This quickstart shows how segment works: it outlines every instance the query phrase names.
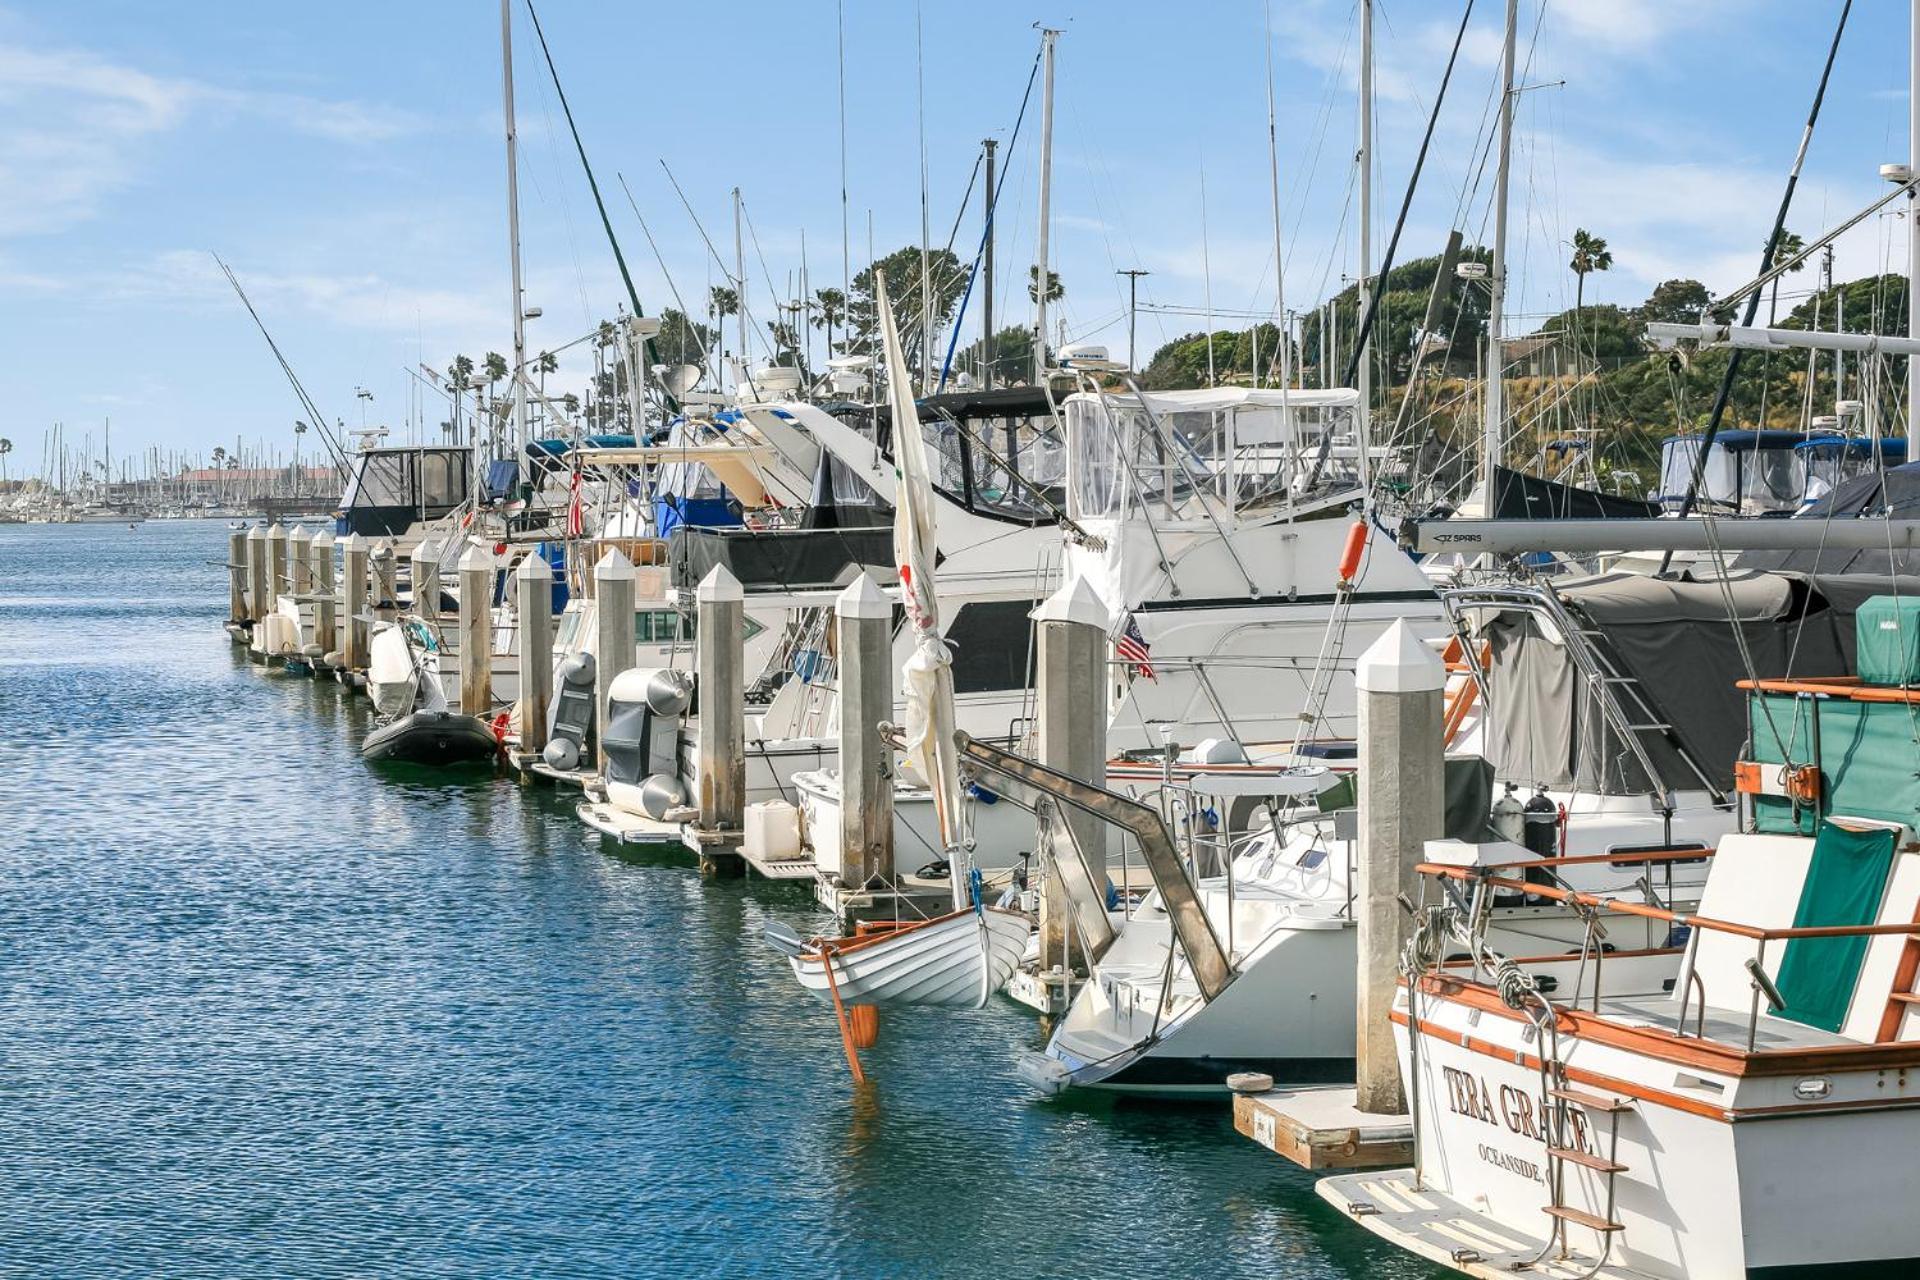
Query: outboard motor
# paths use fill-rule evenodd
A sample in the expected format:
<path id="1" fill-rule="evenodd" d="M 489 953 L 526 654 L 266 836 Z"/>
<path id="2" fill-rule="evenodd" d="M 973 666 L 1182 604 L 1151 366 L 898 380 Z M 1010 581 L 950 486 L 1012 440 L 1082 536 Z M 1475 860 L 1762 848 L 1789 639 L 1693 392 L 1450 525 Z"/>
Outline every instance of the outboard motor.
<path id="1" fill-rule="evenodd" d="M 593 654 L 581 653 L 568 658 L 556 671 L 555 688 L 548 716 L 548 740 L 542 754 L 543 761 L 550 767 L 559 770 L 573 770 L 579 766 L 583 758 L 585 737 L 594 721 L 594 686 L 596 669 Z"/>
<path id="2" fill-rule="evenodd" d="M 679 776 L 678 747 L 683 718 L 692 701 L 693 681 L 689 673 L 671 668 L 635 668 L 617 676 L 609 689 L 607 722 L 601 733 L 602 765 L 609 802 L 620 808 L 639 812 L 658 821 L 686 803 L 686 790 Z"/>

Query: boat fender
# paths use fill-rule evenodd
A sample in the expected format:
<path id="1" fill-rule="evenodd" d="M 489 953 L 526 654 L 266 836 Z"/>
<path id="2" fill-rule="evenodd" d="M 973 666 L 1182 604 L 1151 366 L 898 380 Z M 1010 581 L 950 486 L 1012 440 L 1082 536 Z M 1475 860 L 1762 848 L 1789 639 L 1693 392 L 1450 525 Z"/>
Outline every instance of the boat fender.
<path id="1" fill-rule="evenodd" d="M 1365 519 L 1354 521 L 1348 532 L 1338 569 L 1338 585 L 1341 590 L 1351 590 L 1356 581 L 1367 544 L 1367 523 Z"/>

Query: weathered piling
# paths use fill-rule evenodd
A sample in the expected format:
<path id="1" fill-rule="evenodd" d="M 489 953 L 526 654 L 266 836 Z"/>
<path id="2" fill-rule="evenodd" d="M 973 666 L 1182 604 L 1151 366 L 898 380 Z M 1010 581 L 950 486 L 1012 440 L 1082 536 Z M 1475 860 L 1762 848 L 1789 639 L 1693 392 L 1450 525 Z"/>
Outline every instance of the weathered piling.
<path id="1" fill-rule="evenodd" d="M 346 615 L 342 644 L 342 665 L 349 673 L 365 670 L 368 661 L 370 624 L 370 552 L 366 540 L 358 534 L 351 534 L 341 542 L 344 565 L 344 604 Z"/>
<path id="2" fill-rule="evenodd" d="M 841 785 L 840 862 L 842 884 L 855 887 L 891 886 L 894 876 L 893 751 L 875 732 L 879 723 L 893 719 L 891 605 L 864 570 L 836 599 L 834 607 L 837 628 L 839 725 L 838 740 Z M 706 722 L 704 701 L 702 715 L 703 742 Z"/>
<path id="3" fill-rule="evenodd" d="M 231 623 L 244 625 L 252 620 L 248 602 L 248 535 L 245 529 L 231 529 L 229 533 L 228 552 L 229 586 L 229 619 Z"/>
<path id="4" fill-rule="evenodd" d="M 372 550 L 370 560 L 372 576 L 372 598 L 370 605 L 376 620 L 391 621 L 397 618 L 399 598 L 397 578 L 397 559 L 391 539 L 382 539 Z"/>
<path id="5" fill-rule="evenodd" d="M 741 869 L 737 849 L 744 821 L 745 765 L 743 640 L 744 595 L 740 582 L 723 566 L 715 566 L 696 588 L 696 657 L 698 680 L 699 734 L 697 758 L 699 823 L 696 833 L 703 871 L 733 873 Z"/>
<path id="6" fill-rule="evenodd" d="M 1037 629 L 1037 749 L 1039 762 L 1100 787 L 1105 785 L 1108 669 L 1107 611 L 1086 579 L 1077 576 L 1050 595 L 1031 615 Z M 1067 967 L 1072 906 L 1050 875 L 1041 903 L 1041 971 Z M 1068 807 L 1062 816 L 1095 879 L 1095 891 L 1105 892 L 1107 829 L 1096 816 Z"/>
<path id="7" fill-rule="evenodd" d="M 618 675 L 634 666 L 636 655 L 634 620 L 635 571 L 633 565 L 617 547 L 609 547 L 593 570 L 596 606 L 594 715 L 593 740 L 597 759 L 600 734 L 608 719 L 611 687 Z"/>
<path id="8" fill-rule="evenodd" d="M 315 639 L 321 650 L 320 660 L 330 664 L 340 642 L 336 617 L 334 533 L 324 528 L 315 534 L 309 545 L 309 577 L 315 596 Z"/>
<path id="9" fill-rule="evenodd" d="M 247 531 L 248 595 L 247 619 L 255 625 L 269 611 L 267 582 L 270 570 L 267 546 L 267 530 L 257 524 Z"/>
<path id="10" fill-rule="evenodd" d="M 412 608 L 415 615 L 426 620 L 437 620 L 440 614 L 439 561 L 445 545 L 438 539 L 424 539 L 413 548 L 409 558 L 409 588 L 412 598 Z"/>
<path id="11" fill-rule="evenodd" d="M 552 611 L 554 576 L 550 565 L 536 552 L 524 557 L 514 575 L 518 634 L 520 749 L 527 757 L 538 758 L 545 747 L 547 720 L 553 674 L 552 648 L 553 644 Z"/>
<path id="12" fill-rule="evenodd" d="M 1418 898 L 1416 867 L 1426 840 L 1443 835 L 1444 795 L 1443 691 L 1447 674 L 1440 659 L 1399 619 L 1359 659 L 1355 673 L 1359 697 L 1357 940 L 1359 958 L 1356 1057 L 1356 1105 L 1361 1112 L 1399 1115 L 1406 1107 L 1389 1017 L 1409 921 L 1399 897 Z"/>
<path id="13" fill-rule="evenodd" d="M 493 557 L 481 546 L 471 545 L 458 563 L 459 598 L 458 605 L 458 660 L 462 713 L 485 717 L 492 708 L 491 670 L 491 599 L 494 574 Z"/>
<path id="14" fill-rule="evenodd" d="M 294 598 L 297 605 L 299 597 L 310 592 L 308 556 L 311 538 L 302 524 L 295 523 L 287 530 L 287 562 L 286 577 L 280 586 L 283 593 Z"/>
<path id="15" fill-rule="evenodd" d="M 268 527 L 266 534 L 267 558 L 267 577 L 264 613 L 274 611 L 286 581 L 286 567 L 287 536 L 285 528 L 276 521 Z"/>

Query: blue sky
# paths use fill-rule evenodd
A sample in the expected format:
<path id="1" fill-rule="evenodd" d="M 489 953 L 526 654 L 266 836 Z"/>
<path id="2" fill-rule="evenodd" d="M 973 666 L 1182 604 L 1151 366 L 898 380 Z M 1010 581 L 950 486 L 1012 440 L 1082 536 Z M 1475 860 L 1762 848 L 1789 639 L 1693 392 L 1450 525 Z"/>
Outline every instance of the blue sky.
<path id="1" fill-rule="evenodd" d="M 272 5 L 234 1 L 0 3 L 0 345 L 10 377 L 0 431 L 15 440 L 14 471 L 37 466 L 44 430 L 61 420 L 74 440 L 112 416 L 116 455 L 151 446 L 198 455 L 237 436 L 290 446 L 298 407 L 207 252 L 215 249 L 236 269 L 325 413 L 406 427 L 410 365 L 510 348 L 497 8 L 488 2 Z M 849 174 L 854 268 L 865 262 L 869 211 L 880 252 L 920 240 L 914 26 L 923 23 L 926 133 L 934 238 L 945 240 L 984 136 L 1008 137 L 1034 57 L 1036 18 L 1060 27 L 1053 241 L 1071 337 L 1125 347 L 1123 267 L 1143 267 L 1141 348 L 1198 328 L 1209 297 L 1222 328 L 1274 306 L 1261 2 L 983 1 L 965 5 L 845 0 Z M 1818 0 L 1571 0 L 1520 2 L 1527 92 L 1519 98 L 1512 255 L 1520 313 L 1547 314 L 1572 302 L 1564 242 L 1582 225 L 1610 240 L 1616 267 L 1589 282 L 1588 299 L 1637 303 L 1659 279 L 1688 274 L 1727 289 L 1756 264 L 1840 6 Z M 751 300 L 798 278 L 803 238 L 813 286 L 838 283 L 842 267 L 833 0 L 748 0 L 669 6 L 545 0 L 540 13 L 647 309 L 673 300 L 614 176 L 624 173 L 681 293 L 692 301 L 720 278 L 660 167 L 665 159 L 723 252 L 731 256 L 730 188 L 741 186 L 758 245 L 748 249 Z M 1355 217 L 1350 201 L 1356 51 L 1354 0 L 1272 0 L 1289 307 L 1312 305 L 1353 270 Z M 624 297 L 520 0 L 515 3 L 524 243 L 533 350 L 574 339 Z M 1790 226 L 1809 235 L 1878 195 L 1877 165 L 1906 154 L 1907 5 L 1863 0 L 1853 18 Z M 1453 0 L 1379 0 L 1376 255 L 1387 233 L 1460 10 Z M 1450 224 L 1483 230 L 1490 177 L 1473 178 L 1497 69 L 1499 0 L 1480 0 L 1401 257 L 1436 252 Z M 1036 132 L 1033 119 L 1005 164 L 999 255 L 1003 320 L 1034 252 Z M 1877 219 L 1842 241 L 1841 274 L 1905 268 L 1903 224 Z M 979 235 L 977 205 L 960 224 L 963 258 Z M 560 388 L 584 377 L 584 360 L 563 356 Z"/>

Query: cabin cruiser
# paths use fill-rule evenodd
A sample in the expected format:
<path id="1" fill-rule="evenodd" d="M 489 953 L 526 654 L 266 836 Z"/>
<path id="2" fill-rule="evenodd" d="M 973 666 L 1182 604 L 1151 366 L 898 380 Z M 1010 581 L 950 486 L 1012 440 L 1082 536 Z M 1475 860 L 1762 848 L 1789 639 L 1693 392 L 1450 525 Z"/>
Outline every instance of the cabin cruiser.
<path id="1" fill-rule="evenodd" d="M 1413 1112 L 1416 1164 L 1408 1169 L 1326 1179 L 1318 1190 L 1368 1230 L 1409 1251 L 1477 1277 L 1530 1273 L 1628 1278 L 1792 1274 L 1910 1274 L 1920 1263 L 1920 1227 L 1888 1203 L 1920 1137 L 1920 1024 L 1914 920 L 1920 919 L 1920 799 L 1913 733 L 1919 623 L 1908 600 L 1880 596 L 1857 610 L 1860 676 L 1745 680 L 1752 750 L 1736 767 L 1743 804 L 1740 828 L 1717 842 L 1696 914 L 1634 906 L 1634 921 L 1668 924 L 1673 936 L 1653 950 L 1602 955 L 1595 930 L 1624 920 L 1625 903 L 1557 886 L 1540 892 L 1585 933 L 1575 954 L 1532 953 L 1493 940 L 1467 895 L 1517 885 L 1511 864 L 1429 845 L 1429 891 L 1392 1017 L 1402 1076 Z"/>
<path id="2" fill-rule="evenodd" d="M 367 447 L 350 456 L 347 484 L 334 517 L 337 538 L 358 534 L 366 538 L 391 538 L 402 554 L 416 544 L 434 522 L 442 520 L 468 501 L 472 493 L 472 451 L 464 447 L 440 446 Z"/>

